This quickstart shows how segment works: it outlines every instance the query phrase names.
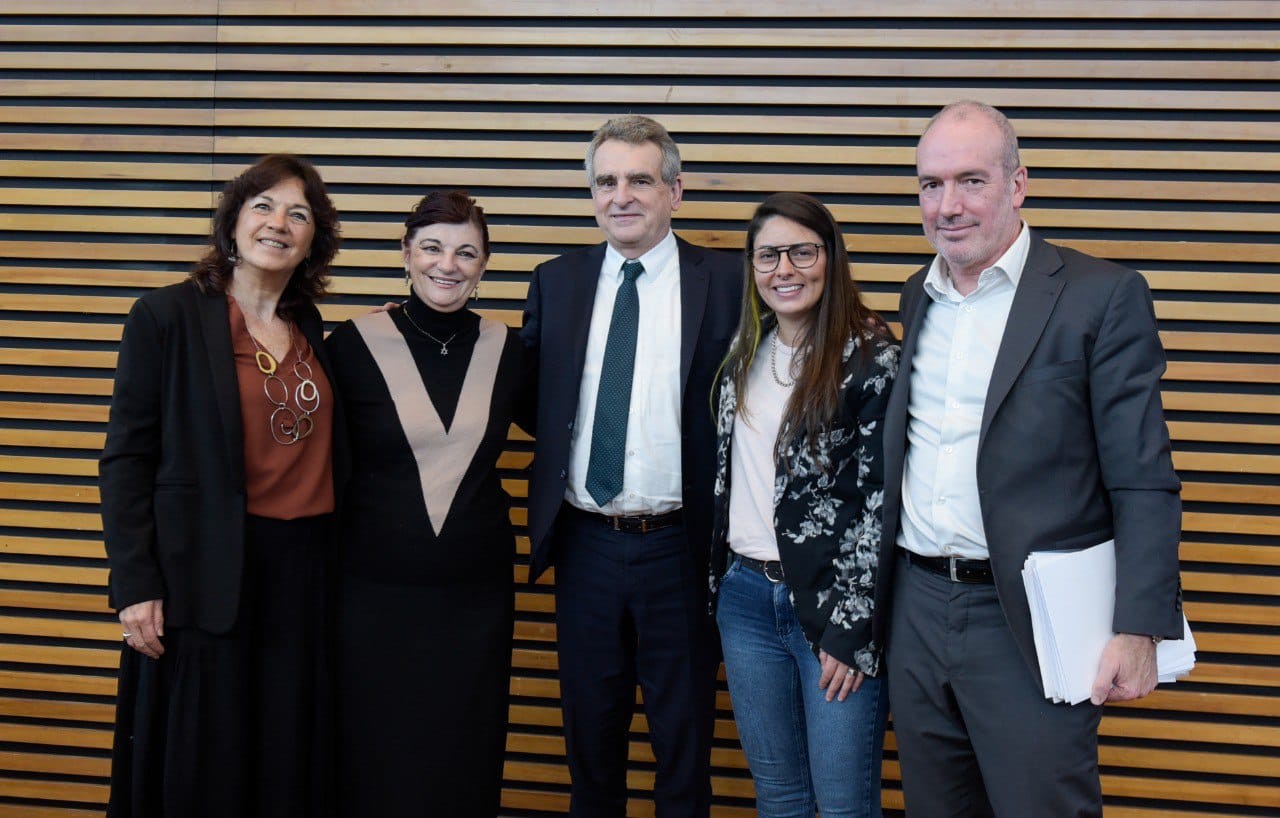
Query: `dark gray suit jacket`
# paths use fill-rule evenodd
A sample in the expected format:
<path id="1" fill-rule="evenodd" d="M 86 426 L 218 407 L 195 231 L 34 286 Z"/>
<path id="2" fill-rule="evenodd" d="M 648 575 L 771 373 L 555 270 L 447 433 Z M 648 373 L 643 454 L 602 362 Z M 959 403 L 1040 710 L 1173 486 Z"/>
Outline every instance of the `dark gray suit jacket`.
<path id="1" fill-rule="evenodd" d="M 1165 365 L 1149 290 L 1140 273 L 1042 241 L 1035 232 L 993 369 L 980 430 L 977 466 L 979 501 L 999 597 L 1013 636 L 1037 680 L 1039 674 L 1021 568 L 1031 551 L 1079 549 L 1115 538 L 1117 559 L 1115 632 L 1182 637 L 1178 550 L 1181 525 L 1180 482 L 1172 466 L 1170 444 L 1158 389 Z M 913 357 L 924 314 L 933 302 L 923 289 L 927 266 L 904 284 L 900 306 L 904 340 L 899 374 L 887 411 L 885 429 L 885 515 L 877 596 L 876 640 L 883 640 L 890 610 L 895 541 L 898 532 Z"/>
<path id="2" fill-rule="evenodd" d="M 554 561 L 549 534 L 564 497 L 571 442 L 595 294 L 606 245 L 602 244 L 572 252 L 538 265 L 532 275 L 521 334 L 537 369 L 537 409 L 535 455 L 531 469 L 528 525 L 531 544 L 531 582 Z M 729 253 L 695 246 L 677 237 L 680 264 L 681 408 L 683 503 L 685 525 L 696 566 L 705 566 L 711 538 L 712 494 L 715 469 L 715 437 L 710 406 L 713 381 L 737 324 L 742 284 L 742 261 Z"/>

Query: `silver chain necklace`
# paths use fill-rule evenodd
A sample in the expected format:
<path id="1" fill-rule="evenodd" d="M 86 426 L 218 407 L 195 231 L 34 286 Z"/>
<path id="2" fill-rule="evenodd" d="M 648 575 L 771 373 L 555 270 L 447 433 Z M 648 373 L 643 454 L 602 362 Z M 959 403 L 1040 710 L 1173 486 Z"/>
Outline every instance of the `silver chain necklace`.
<path id="1" fill-rule="evenodd" d="M 440 356 L 448 356 L 448 344 L 458 337 L 459 332 L 456 332 L 446 340 L 442 341 L 426 331 L 419 326 L 410 315 L 406 301 L 402 305 L 402 311 L 405 317 L 418 332 L 441 346 Z"/>
<path id="2" fill-rule="evenodd" d="M 784 388 L 790 388 L 794 386 L 796 382 L 794 378 L 789 382 L 784 381 L 779 374 L 777 366 L 777 355 L 779 344 L 779 335 L 776 329 L 772 337 L 770 357 L 770 368 L 772 376 L 776 384 Z M 788 369 L 788 374 L 791 375 L 791 368 L 789 364 Z"/>

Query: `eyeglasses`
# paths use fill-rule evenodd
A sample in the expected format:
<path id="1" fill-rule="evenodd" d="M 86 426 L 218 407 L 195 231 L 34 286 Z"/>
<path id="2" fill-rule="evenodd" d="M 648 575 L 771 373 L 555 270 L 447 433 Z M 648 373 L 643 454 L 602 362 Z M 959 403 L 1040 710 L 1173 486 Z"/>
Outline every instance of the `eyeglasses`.
<path id="1" fill-rule="evenodd" d="M 779 265 L 782 255 L 785 254 L 794 268 L 805 269 L 814 266 L 824 245 L 813 243 L 798 243 L 787 246 L 780 246 L 774 247 L 768 246 L 757 248 L 750 255 L 754 269 L 758 272 L 765 273 L 773 272 Z"/>

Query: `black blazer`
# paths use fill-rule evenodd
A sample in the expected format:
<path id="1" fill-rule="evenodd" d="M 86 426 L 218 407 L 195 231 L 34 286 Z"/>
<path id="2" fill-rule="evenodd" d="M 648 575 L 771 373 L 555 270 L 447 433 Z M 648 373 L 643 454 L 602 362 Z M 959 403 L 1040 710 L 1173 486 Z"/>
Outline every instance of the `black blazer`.
<path id="1" fill-rule="evenodd" d="M 224 634 L 234 625 L 239 602 L 246 512 L 241 412 L 225 294 L 203 293 L 190 280 L 150 292 L 137 300 L 126 321 L 118 361 L 106 441 L 99 467 L 104 539 L 110 566 L 109 602 L 117 610 L 149 599 L 164 599 L 166 624 Z M 314 305 L 298 309 L 297 321 L 332 385 L 334 380 L 323 341 L 323 324 Z M 346 472 L 347 457 L 340 402 L 334 401 L 334 481 Z"/>
<path id="2" fill-rule="evenodd" d="M 602 243 L 557 257 L 534 268 L 521 333 L 537 372 L 537 408 L 535 454 L 531 468 L 528 529 L 531 542 L 531 582 L 554 561 L 549 534 L 563 500 L 567 480 L 572 423 L 575 419 L 594 299 L 606 245 Z M 677 237 L 680 268 L 683 508 L 685 524 L 696 565 L 705 565 L 711 535 L 712 497 L 715 463 L 715 436 L 710 407 L 712 383 L 736 326 L 741 295 L 742 261 L 733 255 L 692 245 Z"/>
<path id="3" fill-rule="evenodd" d="M 1178 638 L 1182 636 L 1178 553 L 1181 525 L 1180 482 L 1174 470 L 1159 390 L 1165 363 L 1149 289 L 1139 272 L 1041 241 L 1035 232 L 993 369 L 980 428 L 977 475 L 982 517 L 998 594 L 1013 636 L 1036 679 L 1040 679 L 1021 569 L 1031 551 L 1080 549 L 1115 538 L 1117 565 L 1114 631 Z M 913 355 L 925 312 L 933 302 L 922 288 L 928 266 L 912 276 L 903 287 L 900 308 L 904 339 L 900 371 L 888 408 L 885 431 L 885 516 L 876 610 L 876 640 L 883 641 L 893 579 L 893 549 L 898 530 Z"/>

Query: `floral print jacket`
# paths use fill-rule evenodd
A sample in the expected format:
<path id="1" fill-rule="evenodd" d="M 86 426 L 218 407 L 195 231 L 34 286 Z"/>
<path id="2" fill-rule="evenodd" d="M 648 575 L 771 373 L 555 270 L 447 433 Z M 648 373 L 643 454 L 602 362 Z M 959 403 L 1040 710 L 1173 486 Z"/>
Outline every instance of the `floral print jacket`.
<path id="1" fill-rule="evenodd" d="M 781 561 L 795 611 L 810 645 L 869 675 L 879 675 L 880 647 L 871 640 L 874 594 L 881 535 L 883 490 L 883 420 L 898 362 L 899 348 L 889 337 L 878 337 L 869 356 L 857 354 L 862 340 L 854 336 L 845 345 L 842 411 L 836 423 L 818 436 L 816 453 L 811 453 L 799 434 L 783 453 L 789 469 L 777 467 L 774 490 L 774 524 Z M 727 373 L 719 383 L 717 407 L 717 477 L 714 490 L 715 513 L 710 565 L 711 603 L 714 607 L 719 581 L 732 558 L 728 543 L 731 448 L 737 403 L 733 380 Z"/>

